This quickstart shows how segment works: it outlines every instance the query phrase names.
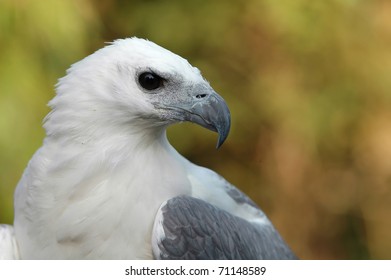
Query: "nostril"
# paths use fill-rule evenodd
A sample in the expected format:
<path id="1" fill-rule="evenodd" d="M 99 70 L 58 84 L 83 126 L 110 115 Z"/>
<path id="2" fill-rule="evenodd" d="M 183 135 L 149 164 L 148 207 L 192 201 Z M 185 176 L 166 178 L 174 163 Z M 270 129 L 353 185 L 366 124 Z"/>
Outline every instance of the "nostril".
<path id="1" fill-rule="evenodd" d="M 201 99 L 206 97 L 208 95 L 206 94 L 197 94 L 196 97 L 197 99 Z"/>

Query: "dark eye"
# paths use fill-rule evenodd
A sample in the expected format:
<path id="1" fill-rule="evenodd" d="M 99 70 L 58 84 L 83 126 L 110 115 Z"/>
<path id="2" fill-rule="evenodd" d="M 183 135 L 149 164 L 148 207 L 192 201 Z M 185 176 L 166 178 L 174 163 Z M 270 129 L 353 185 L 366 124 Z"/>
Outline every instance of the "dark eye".
<path id="1" fill-rule="evenodd" d="M 153 90 L 158 88 L 162 86 L 163 82 L 163 78 L 154 73 L 149 72 L 145 72 L 139 75 L 139 84 L 145 89 L 149 90 Z"/>

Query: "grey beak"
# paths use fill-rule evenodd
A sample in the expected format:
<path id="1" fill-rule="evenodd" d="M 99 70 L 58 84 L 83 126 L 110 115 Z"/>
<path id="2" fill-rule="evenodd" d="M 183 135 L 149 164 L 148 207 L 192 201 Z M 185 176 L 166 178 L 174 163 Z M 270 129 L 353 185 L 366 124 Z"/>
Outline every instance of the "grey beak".
<path id="1" fill-rule="evenodd" d="M 216 148 L 219 148 L 224 142 L 228 136 L 230 129 L 230 112 L 228 107 L 226 103 L 223 98 L 213 91 L 207 94 L 202 94 L 196 95 L 193 103 L 191 107 L 187 111 L 191 114 L 187 114 L 186 120 L 200 125 L 210 130 L 217 132 L 219 136 L 217 143 Z"/>
<path id="2" fill-rule="evenodd" d="M 209 85 L 202 84 L 197 86 L 193 86 L 187 90 L 185 95 L 182 90 L 181 94 L 173 95 L 175 98 L 168 97 L 165 99 L 154 103 L 155 107 L 160 110 L 160 118 L 169 121 L 169 123 L 185 121 L 193 122 L 218 133 L 219 135 L 216 147 L 217 149 L 225 142 L 230 130 L 230 111 L 224 99 L 213 90 Z"/>

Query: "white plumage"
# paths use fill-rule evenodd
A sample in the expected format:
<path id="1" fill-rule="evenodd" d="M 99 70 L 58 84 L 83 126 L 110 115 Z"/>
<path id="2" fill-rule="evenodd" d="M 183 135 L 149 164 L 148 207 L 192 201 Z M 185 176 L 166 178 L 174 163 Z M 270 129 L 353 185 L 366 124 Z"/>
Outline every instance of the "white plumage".
<path id="1" fill-rule="evenodd" d="M 5 259 L 17 259 L 19 258 L 19 254 L 17 244 L 15 239 L 14 230 L 12 226 L 0 224 L 0 260 Z"/>
<path id="2" fill-rule="evenodd" d="M 159 207 L 171 198 L 183 195 L 199 198 L 229 213 L 255 224 L 271 224 L 256 206 L 237 200 L 230 192 L 231 185 L 212 171 L 193 164 L 177 153 L 166 138 L 166 127 L 176 122 L 191 121 L 220 133 L 219 146 L 225 140 L 229 129 L 229 111 L 222 99 L 217 95 L 203 78 L 199 71 L 182 58 L 146 40 L 132 38 L 117 41 L 73 65 L 58 83 L 55 96 L 49 104 L 52 110 L 45 120 L 46 137 L 43 144 L 30 161 L 17 187 L 15 194 L 15 216 L 14 227 L 0 227 L 0 258 L 47 259 L 146 259 L 159 258 L 160 243 L 166 236 Z M 154 228 L 155 215 L 158 220 Z"/>

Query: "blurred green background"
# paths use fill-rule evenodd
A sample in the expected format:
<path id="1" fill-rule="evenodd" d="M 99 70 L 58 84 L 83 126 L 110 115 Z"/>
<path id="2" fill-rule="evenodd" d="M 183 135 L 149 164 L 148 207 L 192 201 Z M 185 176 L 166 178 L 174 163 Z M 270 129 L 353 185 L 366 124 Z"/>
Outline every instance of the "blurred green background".
<path id="1" fill-rule="evenodd" d="M 184 124 L 170 128 L 169 139 L 178 150 L 196 163 L 214 169 L 243 190 L 261 206 L 299 257 L 306 259 L 391 259 L 391 13 L 391 0 L 331 0 L 325 1 L 303 0 L 190 1 L 60 0 L 55 1 L 1 0 L 0 5 L 0 223 L 13 223 L 13 191 L 29 159 L 42 142 L 44 135 L 41 121 L 48 112 L 47 102 L 54 96 L 54 85 L 68 67 L 113 39 L 134 36 L 147 38 L 186 58 L 201 70 L 210 83 L 227 101 L 231 109 L 233 123 L 230 137 L 219 151 L 215 151 L 216 135 L 194 125 Z"/>

